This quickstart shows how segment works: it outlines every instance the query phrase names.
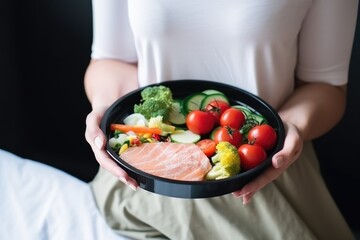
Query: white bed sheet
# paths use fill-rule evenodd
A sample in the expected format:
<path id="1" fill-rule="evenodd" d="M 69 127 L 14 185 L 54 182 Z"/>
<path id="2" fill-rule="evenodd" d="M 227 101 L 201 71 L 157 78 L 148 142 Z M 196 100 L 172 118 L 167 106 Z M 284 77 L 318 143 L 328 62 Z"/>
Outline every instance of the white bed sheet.
<path id="1" fill-rule="evenodd" d="M 90 188 L 88 184 L 64 172 L 47 165 L 31 160 L 21 158 L 11 153 L 0 149 L 0 239 L 13 240 L 17 240 L 28 239 L 35 240 L 39 239 L 44 240 L 70 240 L 74 239 L 79 240 L 83 239 L 90 240 L 123 240 L 127 238 L 116 235 L 106 224 L 96 207 Z"/>

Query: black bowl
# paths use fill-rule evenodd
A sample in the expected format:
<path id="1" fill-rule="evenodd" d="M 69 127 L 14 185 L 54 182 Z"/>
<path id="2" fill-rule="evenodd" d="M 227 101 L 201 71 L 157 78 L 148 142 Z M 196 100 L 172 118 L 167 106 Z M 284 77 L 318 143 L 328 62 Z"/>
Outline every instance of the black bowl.
<path id="1" fill-rule="evenodd" d="M 107 144 L 106 149 L 112 158 L 133 178 L 138 181 L 140 187 L 148 191 L 158 194 L 172 197 L 185 198 L 206 198 L 220 196 L 240 189 L 247 183 L 252 180 L 272 164 L 271 157 L 283 147 L 285 133 L 283 123 L 276 111 L 267 103 L 258 97 L 242 89 L 225 84 L 211 81 L 185 79 L 187 80 L 180 80 L 168 81 L 157 84 L 153 84 L 148 86 L 161 85 L 167 86 L 172 90 L 174 98 L 184 98 L 192 93 L 209 89 L 215 89 L 224 93 L 229 98 L 231 105 L 240 104 L 244 104 L 262 114 L 267 120 L 270 125 L 275 128 L 278 136 L 276 145 L 265 161 L 257 167 L 240 173 L 235 176 L 226 179 L 209 181 L 181 181 L 164 178 L 152 175 L 135 168 L 121 159 L 117 153 Z M 139 104 L 141 97 L 141 91 L 146 87 L 143 87 L 131 92 L 117 100 L 114 104 L 112 104 L 106 112 L 101 122 L 101 128 L 108 140 L 114 135 L 110 128 L 110 124 L 115 123 L 121 123 L 125 117 L 133 113 L 134 104 Z"/>

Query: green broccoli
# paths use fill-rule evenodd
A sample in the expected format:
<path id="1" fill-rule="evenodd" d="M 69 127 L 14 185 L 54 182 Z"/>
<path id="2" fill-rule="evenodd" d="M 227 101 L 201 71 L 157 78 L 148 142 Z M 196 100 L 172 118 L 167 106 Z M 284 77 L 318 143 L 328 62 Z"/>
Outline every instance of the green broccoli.
<path id="1" fill-rule="evenodd" d="M 172 108 L 173 98 L 170 88 L 160 85 L 159 86 L 145 87 L 141 92 L 141 96 L 142 98 L 141 103 L 134 105 L 134 113 L 140 113 L 145 116 L 145 118 L 149 119 L 152 117 L 162 116 L 164 120 L 168 120 L 170 112 Z"/>
<path id="2" fill-rule="evenodd" d="M 236 147 L 228 142 L 221 142 L 217 144 L 216 149 L 216 153 L 211 159 L 211 160 L 214 165 L 211 170 L 207 173 L 206 178 L 208 180 L 214 180 L 226 178 L 233 176 L 239 173 L 240 171 L 240 158 Z"/>
<path id="3" fill-rule="evenodd" d="M 156 86 L 148 87 L 144 88 L 141 93 L 142 99 L 145 100 L 152 98 L 159 99 L 163 99 L 166 101 L 172 100 L 172 93 L 170 89 L 170 88 L 167 87 L 162 85 L 158 85 L 160 86 Z"/>

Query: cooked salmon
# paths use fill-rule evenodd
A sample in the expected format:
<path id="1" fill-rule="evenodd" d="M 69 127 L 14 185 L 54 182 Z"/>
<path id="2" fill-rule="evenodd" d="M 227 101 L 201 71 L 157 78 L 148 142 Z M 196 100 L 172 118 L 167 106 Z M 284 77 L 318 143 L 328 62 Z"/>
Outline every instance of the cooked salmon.
<path id="1" fill-rule="evenodd" d="M 169 179 L 189 181 L 199 181 L 204 180 L 204 178 L 207 173 L 212 167 L 208 158 L 200 149 L 199 147 L 194 144 L 164 142 L 159 142 L 155 143 L 144 143 L 139 146 L 131 147 L 121 154 L 119 157 L 134 167 L 150 174 Z"/>

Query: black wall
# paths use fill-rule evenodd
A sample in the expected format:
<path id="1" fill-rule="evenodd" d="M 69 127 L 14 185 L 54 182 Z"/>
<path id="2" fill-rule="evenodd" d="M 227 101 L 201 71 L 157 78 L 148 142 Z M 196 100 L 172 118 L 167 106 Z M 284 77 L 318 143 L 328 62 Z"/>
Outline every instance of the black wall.
<path id="1" fill-rule="evenodd" d="M 83 87 L 83 76 L 89 60 L 92 36 L 91 5 L 91 0 L 41 0 L 37 1 L 28 1 L 22 4 L 9 0 L 1 10 L 1 38 L 0 101 L 0 147 L 25 157 L 49 164 L 66 171 L 86 181 L 90 180 L 96 172 L 98 166 L 84 138 L 85 124 L 85 118 L 90 109 Z"/>
<path id="2" fill-rule="evenodd" d="M 359 125 L 360 121 L 360 18 L 359 16 L 355 36 L 355 41 L 353 47 L 349 76 L 348 93 L 348 103 L 344 118 L 334 129 L 324 136 L 316 140 L 315 144 L 321 164 L 322 170 L 331 192 L 334 196 L 343 213 L 348 220 L 352 227 L 358 229 L 360 234 L 360 195 L 360 156 L 359 152 L 360 148 L 360 129 Z"/>
<path id="3" fill-rule="evenodd" d="M 85 124 L 85 118 L 90 109 L 83 87 L 83 76 L 87 65 L 89 61 L 92 36 L 91 0 L 48 0 L 28 1 L 22 4 L 9 0 L 0 7 L 0 121 L 0 148 L 11 151 L 19 155 L 52 165 L 86 181 L 90 181 L 97 171 L 98 165 L 93 156 L 91 151 L 84 138 Z M 358 125 L 360 121 L 359 105 L 360 99 L 360 73 L 359 68 L 360 58 L 360 30 L 358 25 L 353 52 L 349 78 L 349 86 L 348 107 L 343 121 L 328 134 L 316 140 L 316 148 L 321 161 L 324 175 L 331 191 L 344 214 L 352 227 L 360 230 L 359 211 L 360 157 L 359 153 L 360 145 L 360 129 Z"/>

